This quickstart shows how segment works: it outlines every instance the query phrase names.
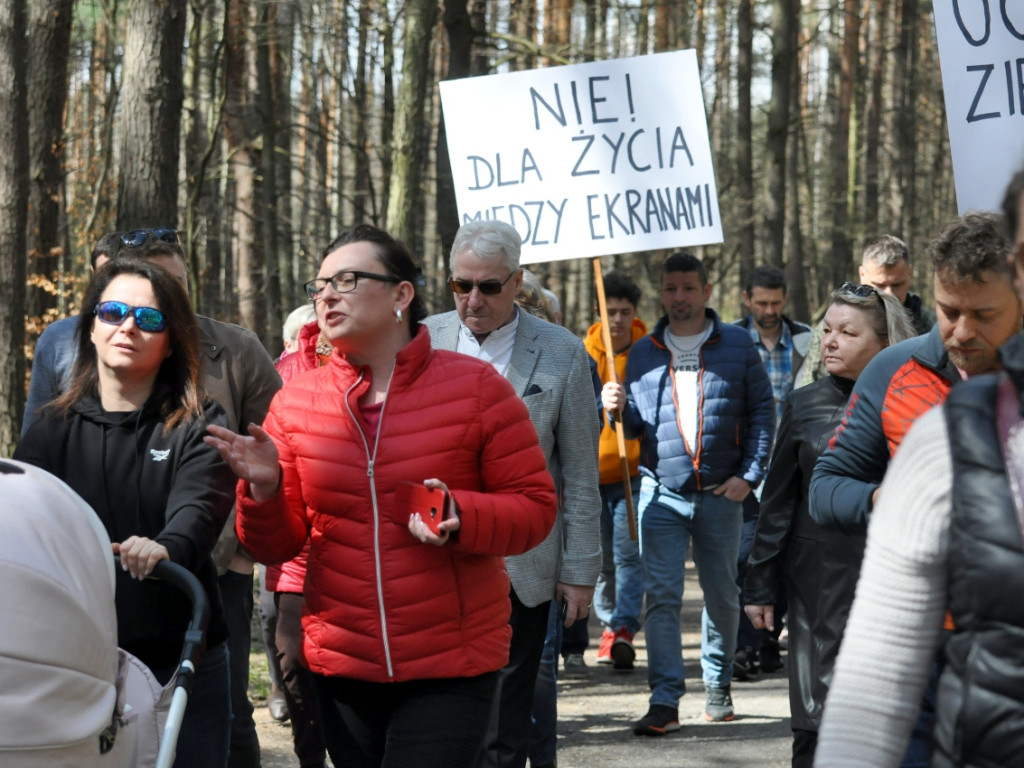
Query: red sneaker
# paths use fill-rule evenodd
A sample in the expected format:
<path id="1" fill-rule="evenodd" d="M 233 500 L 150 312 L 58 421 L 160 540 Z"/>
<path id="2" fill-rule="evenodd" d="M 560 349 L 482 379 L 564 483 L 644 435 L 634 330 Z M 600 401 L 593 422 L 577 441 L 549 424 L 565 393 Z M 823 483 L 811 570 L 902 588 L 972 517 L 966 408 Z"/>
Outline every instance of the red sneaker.
<path id="1" fill-rule="evenodd" d="M 625 627 L 621 627 L 614 633 L 611 648 L 611 655 L 613 663 L 615 669 L 621 669 L 626 670 L 633 669 L 636 655 L 632 640 L 634 635 L 628 631 Z"/>
<path id="2" fill-rule="evenodd" d="M 613 664 L 612 649 L 612 645 L 616 636 L 611 630 L 605 629 L 602 634 L 596 658 L 597 663 L 609 665 Z"/>

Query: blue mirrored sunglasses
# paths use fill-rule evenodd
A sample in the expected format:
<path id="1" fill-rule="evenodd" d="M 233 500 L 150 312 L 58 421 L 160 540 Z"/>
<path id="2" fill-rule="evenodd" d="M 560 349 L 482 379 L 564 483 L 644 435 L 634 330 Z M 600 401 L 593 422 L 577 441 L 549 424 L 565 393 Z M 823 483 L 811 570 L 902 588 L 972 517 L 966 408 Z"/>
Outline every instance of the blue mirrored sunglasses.
<path id="1" fill-rule="evenodd" d="M 130 313 L 133 317 L 137 328 L 146 332 L 161 332 L 167 327 L 167 318 L 160 310 L 149 307 L 134 307 L 118 301 L 105 301 L 96 305 L 94 312 L 95 316 L 102 322 L 113 325 L 121 325 Z"/>

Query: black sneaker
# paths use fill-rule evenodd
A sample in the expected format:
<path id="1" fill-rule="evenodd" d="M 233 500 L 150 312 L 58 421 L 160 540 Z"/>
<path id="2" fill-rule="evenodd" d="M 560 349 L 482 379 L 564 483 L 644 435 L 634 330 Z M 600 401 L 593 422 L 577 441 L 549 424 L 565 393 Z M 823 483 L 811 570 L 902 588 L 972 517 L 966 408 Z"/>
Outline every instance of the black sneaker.
<path id="1" fill-rule="evenodd" d="M 734 670 L 734 679 L 738 681 L 749 681 L 755 678 L 759 671 L 759 663 L 757 651 L 753 647 L 746 646 L 738 648 L 735 654 L 733 664 Z"/>
<path id="2" fill-rule="evenodd" d="M 708 686 L 706 693 L 706 703 L 704 716 L 706 720 L 713 722 L 730 721 L 734 719 L 735 715 L 731 698 L 730 685 L 718 688 Z"/>
<path id="3" fill-rule="evenodd" d="M 760 667 L 762 671 L 769 673 L 781 670 L 784 666 L 781 657 L 779 642 L 773 638 L 767 638 L 763 644 L 760 653 Z"/>
<path id="4" fill-rule="evenodd" d="M 634 724 L 633 731 L 635 735 L 660 736 L 670 732 L 679 730 L 680 726 L 678 716 L 678 708 L 652 704 L 646 715 Z"/>

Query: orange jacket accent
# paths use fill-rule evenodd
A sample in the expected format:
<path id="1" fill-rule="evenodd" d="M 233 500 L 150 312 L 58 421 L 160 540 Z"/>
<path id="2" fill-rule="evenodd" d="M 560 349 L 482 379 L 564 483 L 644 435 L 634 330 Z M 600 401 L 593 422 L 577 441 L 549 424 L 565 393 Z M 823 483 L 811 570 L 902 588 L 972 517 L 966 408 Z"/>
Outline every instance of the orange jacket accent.
<path id="1" fill-rule="evenodd" d="M 605 421 L 600 435 L 599 448 L 599 481 L 602 484 L 622 482 L 621 464 L 615 430 Z M 589 328 L 584 343 L 586 349 L 597 365 L 599 375 L 603 384 L 610 380 L 608 376 L 607 354 L 601 332 L 601 323 L 595 323 Z M 639 462 L 639 439 L 625 440 L 630 477 L 637 477 Z M 629 349 L 615 355 L 615 369 L 620 383 L 624 380 Z M 647 334 L 646 325 L 638 318 L 633 318 L 631 345 Z"/>

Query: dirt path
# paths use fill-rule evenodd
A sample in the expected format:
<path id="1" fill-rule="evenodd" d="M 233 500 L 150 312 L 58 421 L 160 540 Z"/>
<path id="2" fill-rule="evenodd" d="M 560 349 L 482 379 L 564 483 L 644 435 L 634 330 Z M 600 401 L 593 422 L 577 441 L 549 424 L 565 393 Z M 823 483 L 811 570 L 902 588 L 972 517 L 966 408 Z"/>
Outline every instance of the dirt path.
<path id="1" fill-rule="evenodd" d="M 630 672 L 619 672 L 596 664 L 596 621 L 591 624 L 592 644 L 585 657 L 591 671 L 588 679 L 559 681 L 559 768 L 689 768 L 757 766 L 761 768 L 786 768 L 790 763 L 790 742 L 788 694 L 786 671 L 763 676 L 753 683 L 734 683 L 733 696 L 737 717 L 732 723 L 707 724 L 702 717 L 704 697 L 699 668 L 699 642 L 701 595 L 692 567 L 688 570 L 683 612 L 684 650 L 689 693 L 680 701 L 681 731 L 662 738 L 633 737 L 630 727 L 647 709 L 646 650 L 642 632 L 638 638 L 637 668 Z M 263 756 L 263 768 L 296 768 L 298 764 L 291 747 L 291 729 L 270 719 L 265 702 L 257 701 L 256 718 Z"/>

